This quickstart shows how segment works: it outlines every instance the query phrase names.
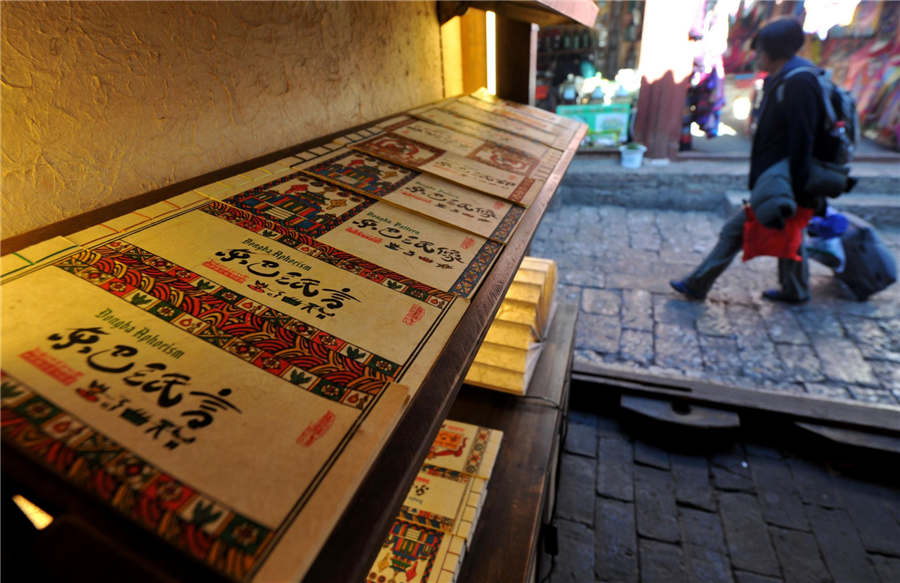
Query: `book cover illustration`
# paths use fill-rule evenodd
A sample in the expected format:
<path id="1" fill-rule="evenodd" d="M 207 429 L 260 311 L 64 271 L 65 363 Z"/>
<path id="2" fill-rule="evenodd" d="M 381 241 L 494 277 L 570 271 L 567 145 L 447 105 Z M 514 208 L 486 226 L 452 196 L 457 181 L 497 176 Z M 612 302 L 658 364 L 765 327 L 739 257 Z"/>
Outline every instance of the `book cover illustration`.
<path id="1" fill-rule="evenodd" d="M 425 464 L 468 474 L 488 480 L 493 469 L 502 439 L 502 431 L 481 427 L 453 420 L 444 420 L 426 456 Z"/>
<path id="2" fill-rule="evenodd" d="M 196 559 L 238 581 L 299 579 L 308 567 L 397 420 L 408 395 L 406 387 L 391 382 L 392 366 L 380 366 L 378 360 L 280 311 L 250 307 L 241 295 L 181 266 L 116 239 L 91 250 L 82 250 L 3 283 L 2 438 L 8 443 Z"/>
<path id="3" fill-rule="evenodd" d="M 370 139 L 350 145 L 352 149 L 410 168 L 433 174 L 457 183 L 510 201 L 526 207 L 533 202 L 545 181 L 494 167 L 478 161 L 390 132 L 386 132 Z"/>
<path id="4" fill-rule="evenodd" d="M 474 160 L 499 169 L 546 181 L 556 166 L 561 156 L 561 152 L 545 146 L 543 155 L 534 156 L 527 151 L 475 137 L 463 132 L 409 116 L 403 116 L 394 123 L 385 127 L 386 131 Z M 541 148 L 540 144 L 534 146 Z"/>
<path id="5" fill-rule="evenodd" d="M 287 228 L 436 288 L 469 297 L 474 293 L 502 248 L 501 244 L 432 220 L 399 207 L 361 195 L 311 176 L 296 172 L 223 200 L 226 204 L 245 210 Z"/>
<path id="6" fill-rule="evenodd" d="M 471 536 L 476 516 L 477 507 L 469 508 L 468 504 L 472 486 L 472 477 L 462 472 L 456 472 L 433 466 L 425 465 L 419 472 L 410 488 L 398 514 L 397 518 L 413 523 L 422 525 L 459 536 L 468 542 Z"/>
<path id="7" fill-rule="evenodd" d="M 545 131 L 532 125 L 509 118 L 492 111 L 488 111 L 456 99 L 438 103 L 436 107 L 450 112 L 456 115 L 491 127 L 509 132 L 554 148 L 558 150 L 565 150 L 570 140 L 566 135 Z"/>
<path id="8" fill-rule="evenodd" d="M 507 201 L 458 185 L 444 179 L 396 165 L 354 150 L 342 149 L 332 155 L 324 156 L 302 163 L 297 168 L 314 177 L 331 182 L 358 193 L 377 198 L 445 223 L 502 243 L 507 242 L 524 214 L 524 209 Z"/>
<path id="9" fill-rule="evenodd" d="M 392 524 L 388 534 L 366 578 L 366 583 L 451 583 L 455 581 L 465 553 L 465 543 L 462 538 L 431 528 L 397 519 Z"/>

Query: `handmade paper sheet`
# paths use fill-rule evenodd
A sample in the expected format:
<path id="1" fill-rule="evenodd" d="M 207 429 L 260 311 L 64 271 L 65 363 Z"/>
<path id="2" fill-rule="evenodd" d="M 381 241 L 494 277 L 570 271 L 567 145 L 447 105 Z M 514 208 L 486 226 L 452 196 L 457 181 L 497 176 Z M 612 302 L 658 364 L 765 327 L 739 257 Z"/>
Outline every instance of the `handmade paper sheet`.
<path id="1" fill-rule="evenodd" d="M 432 220 L 399 207 L 364 196 L 314 177 L 297 172 L 223 200 L 227 204 L 242 209 L 292 230 L 441 290 L 469 297 L 474 293 L 503 247 L 499 243 Z"/>
<path id="2" fill-rule="evenodd" d="M 455 184 L 447 180 L 390 163 L 361 152 L 344 149 L 331 154 L 307 161 L 296 167 L 315 178 L 325 180 L 370 197 L 378 198 L 442 222 L 502 243 L 508 241 L 522 217 L 524 209 L 507 201 Z"/>
<path id="3" fill-rule="evenodd" d="M 465 473 L 485 479 L 490 479 L 503 435 L 501 431 L 447 419 L 443 423 L 426 457 L 425 464 Z"/>
<path id="4" fill-rule="evenodd" d="M 497 128 L 492 127 L 457 115 L 436 105 L 431 105 L 411 110 L 408 115 L 484 140 L 492 142 L 522 151 L 533 157 L 542 158 L 547 155 L 554 156 L 558 159 L 560 152 L 546 145 Z"/>
<path id="5" fill-rule="evenodd" d="M 543 180 L 527 177 L 508 170 L 504 170 L 391 132 L 386 132 L 371 139 L 353 144 L 352 149 L 410 168 L 433 174 L 457 183 L 510 201 L 527 207 L 533 202 L 544 184 Z"/>
<path id="6" fill-rule="evenodd" d="M 556 167 L 561 155 L 559 151 L 537 144 L 533 144 L 544 151 L 537 155 L 522 150 L 469 135 L 444 126 L 417 119 L 405 115 L 394 123 L 384 127 L 385 130 L 417 141 L 485 164 L 500 169 L 545 181 Z"/>
<path id="7" fill-rule="evenodd" d="M 559 150 L 565 150 L 571 140 L 569 136 L 543 130 L 532 125 L 478 107 L 458 100 L 451 100 L 436 104 L 437 107 L 467 119 L 498 129 L 513 133 Z"/>
<path id="8" fill-rule="evenodd" d="M 120 240 L 77 253 L 3 284 L 3 439 L 107 502 L 127 516 L 193 556 L 239 581 L 298 579 L 309 566 L 399 416 L 408 391 L 377 370 L 365 373 L 365 360 L 322 343 L 307 326 L 283 313 L 249 308 L 238 295 Z"/>
<path id="9" fill-rule="evenodd" d="M 571 138 L 577 129 L 579 122 L 572 123 L 569 119 L 561 116 L 555 116 L 551 118 L 546 118 L 542 116 L 536 116 L 519 108 L 510 106 L 506 101 L 500 100 L 489 102 L 467 95 L 458 97 L 459 102 L 502 116 L 508 119 L 534 127 L 551 134 L 560 135 Z"/>

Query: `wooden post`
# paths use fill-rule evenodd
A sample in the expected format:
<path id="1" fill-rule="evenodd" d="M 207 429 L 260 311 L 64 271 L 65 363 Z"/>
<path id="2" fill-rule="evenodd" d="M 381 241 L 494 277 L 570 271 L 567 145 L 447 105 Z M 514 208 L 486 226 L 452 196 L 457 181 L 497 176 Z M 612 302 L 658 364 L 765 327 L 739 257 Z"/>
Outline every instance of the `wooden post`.
<path id="1" fill-rule="evenodd" d="M 470 93 L 487 86 L 485 12 L 482 10 L 470 8 L 460 17 L 460 30 L 462 53 L 462 93 Z"/>
<path id="2" fill-rule="evenodd" d="M 696 0 L 684 0 L 676 2 L 669 0 L 646 0 L 645 6 L 639 69 L 642 79 L 634 127 L 634 139 L 647 146 L 646 158 L 670 158 L 675 156 L 678 150 L 678 142 L 693 59 L 692 48 L 688 36 L 700 3 Z"/>
<path id="3" fill-rule="evenodd" d="M 498 97 L 533 106 L 536 80 L 537 46 L 537 28 L 534 24 L 510 19 L 497 14 L 496 19 L 496 92 Z"/>

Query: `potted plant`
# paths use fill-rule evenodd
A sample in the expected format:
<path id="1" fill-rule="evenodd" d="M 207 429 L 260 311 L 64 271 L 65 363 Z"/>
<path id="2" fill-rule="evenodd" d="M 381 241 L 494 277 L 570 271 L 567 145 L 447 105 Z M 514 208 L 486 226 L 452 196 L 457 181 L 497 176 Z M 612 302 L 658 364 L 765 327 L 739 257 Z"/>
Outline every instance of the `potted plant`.
<path id="1" fill-rule="evenodd" d="M 647 148 L 642 144 L 635 142 L 630 142 L 623 145 L 619 148 L 621 155 L 621 165 L 626 168 L 631 168 L 633 169 L 641 167 L 643 155 Z"/>

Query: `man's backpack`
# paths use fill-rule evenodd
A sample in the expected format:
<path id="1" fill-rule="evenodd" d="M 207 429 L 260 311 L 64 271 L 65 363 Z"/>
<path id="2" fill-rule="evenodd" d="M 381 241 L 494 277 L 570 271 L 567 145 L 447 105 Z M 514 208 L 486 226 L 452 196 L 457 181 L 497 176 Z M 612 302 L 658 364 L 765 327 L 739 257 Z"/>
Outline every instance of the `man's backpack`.
<path id="1" fill-rule="evenodd" d="M 825 136 L 821 138 L 826 140 L 825 149 L 830 154 L 821 161 L 838 165 L 846 165 L 852 160 L 859 137 L 859 122 L 855 99 L 847 90 L 834 83 L 831 78 L 831 72 L 815 67 L 802 66 L 791 70 L 784 77 L 783 82 L 801 72 L 812 73 L 818 81 L 821 91 L 826 118 L 825 125 Z M 782 81 L 776 90 L 776 98 L 780 102 L 783 97 L 784 85 Z"/>

